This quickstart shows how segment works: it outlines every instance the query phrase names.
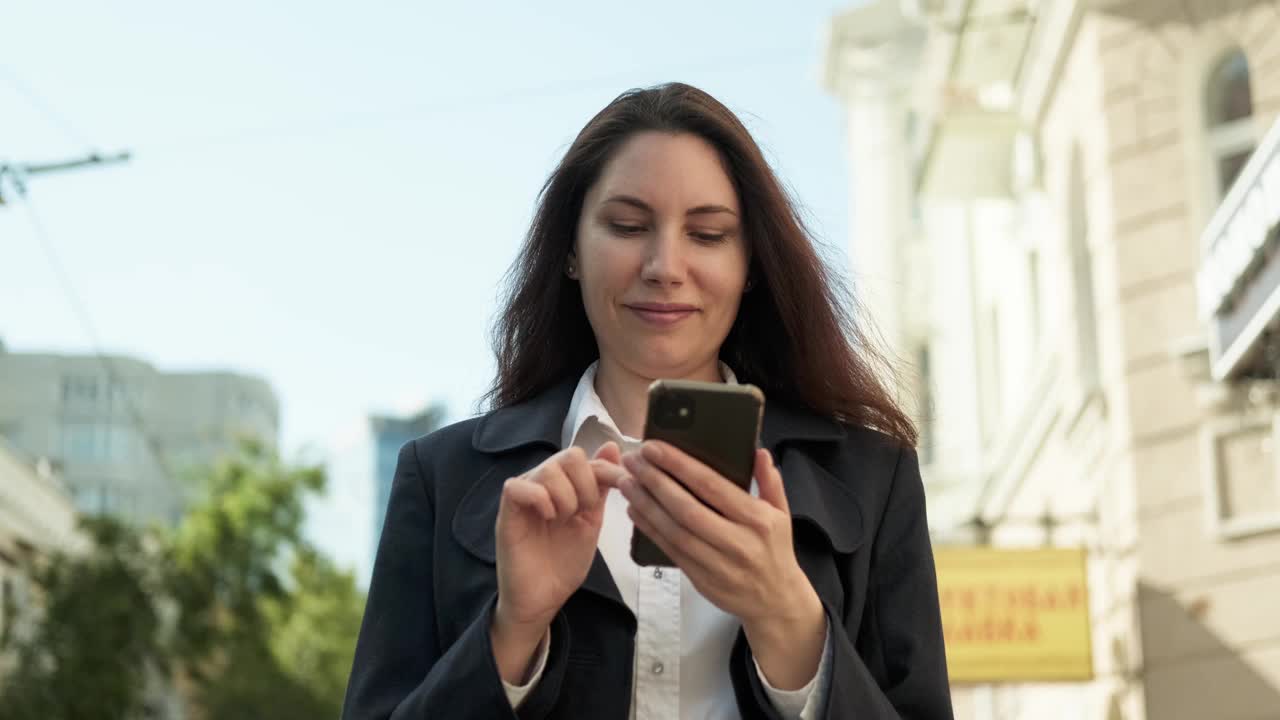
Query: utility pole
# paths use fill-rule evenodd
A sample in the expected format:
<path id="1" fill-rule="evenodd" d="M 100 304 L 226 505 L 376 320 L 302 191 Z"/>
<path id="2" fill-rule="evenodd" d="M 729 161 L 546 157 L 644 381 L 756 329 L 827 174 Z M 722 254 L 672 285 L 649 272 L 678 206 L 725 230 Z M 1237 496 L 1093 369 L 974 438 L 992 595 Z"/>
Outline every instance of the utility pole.
<path id="1" fill-rule="evenodd" d="M 56 162 L 16 164 L 12 163 L 0 162 L 0 208 L 6 204 L 4 181 L 6 177 L 11 181 L 19 196 L 25 196 L 27 178 L 49 173 L 74 170 L 94 166 L 103 166 L 126 163 L 131 159 L 131 153 L 126 151 L 111 155 L 102 155 L 96 152 L 82 157 Z"/>

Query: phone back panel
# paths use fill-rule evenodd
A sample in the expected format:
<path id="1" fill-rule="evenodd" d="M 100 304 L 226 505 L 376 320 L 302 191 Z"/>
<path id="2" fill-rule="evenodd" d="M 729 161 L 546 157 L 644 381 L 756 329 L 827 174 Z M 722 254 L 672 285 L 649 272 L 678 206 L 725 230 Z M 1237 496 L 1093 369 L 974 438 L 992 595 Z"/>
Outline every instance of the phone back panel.
<path id="1" fill-rule="evenodd" d="M 755 386 L 687 381 L 659 380 L 651 385 L 644 434 L 644 439 L 665 441 L 696 458 L 745 490 L 750 488 L 764 405 L 763 393 Z M 641 532 L 637 531 L 632 536 L 632 558 L 640 565 L 674 565 L 663 552 Z M 693 408 L 690 416 L 682 417 L 675 410 L 687 406 Z"/>

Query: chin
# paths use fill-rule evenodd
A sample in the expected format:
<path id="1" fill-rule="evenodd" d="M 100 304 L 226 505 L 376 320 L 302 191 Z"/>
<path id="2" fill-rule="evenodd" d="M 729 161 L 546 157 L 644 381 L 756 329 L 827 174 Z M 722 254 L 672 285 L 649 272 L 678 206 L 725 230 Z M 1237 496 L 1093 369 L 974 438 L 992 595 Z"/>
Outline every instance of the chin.
<path id="1" fill-rule="evenodd" d="M 633 371 L 650 378 L 657 379 L 676 377 L 684 370 L 697 363 L 694 359 L 694 354 L 687 350 L 649 346 L 644 348 L 636 348 L 631 355 Z"/>

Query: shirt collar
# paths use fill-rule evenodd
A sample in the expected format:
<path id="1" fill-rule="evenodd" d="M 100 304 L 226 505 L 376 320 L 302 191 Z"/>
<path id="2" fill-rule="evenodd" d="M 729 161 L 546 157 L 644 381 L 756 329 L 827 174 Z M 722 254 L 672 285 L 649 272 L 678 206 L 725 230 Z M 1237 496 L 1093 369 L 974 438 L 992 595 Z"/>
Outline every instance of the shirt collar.
<path id="1" fill-rule="evenodd" d="M 595 361 L 585 370 L 576 387 L 562 426 L 561 439 L 561 447 L 566 448 L 577 443 L 579 434 L 587 421 L 593 419 L 601 425 L 606 433 L 613 436 L 609 439 L 626 443 L 636 443 L 640 440 L 623 435 L 601 400 L 594 386 L 599 361 Z M 724 363 L 720 361 L 719 365 L 722 378 L 726 383 L 737 384 L 736 374 Z"/>

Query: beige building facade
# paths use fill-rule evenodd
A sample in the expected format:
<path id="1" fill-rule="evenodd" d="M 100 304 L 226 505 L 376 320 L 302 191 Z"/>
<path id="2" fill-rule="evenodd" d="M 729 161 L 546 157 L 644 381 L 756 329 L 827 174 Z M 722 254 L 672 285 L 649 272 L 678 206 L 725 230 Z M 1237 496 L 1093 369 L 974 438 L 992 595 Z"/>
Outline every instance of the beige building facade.
<path id="1" fill-rule="evenodd" d="M 848 146 L 853 175 L 853 278 L 867 311 L 901 359 L 924 432 L 922 452 L 936 543 L 1087 548 L 1094 676 L 1091 682 L 957 686 L 957 714 L 969 718 L 1280 718 L 1280 437 L 1277 392 L 1280 264 L 1273 265 L 1280 194 L 1280 4 L 1245 0 L 876 0 L 832 19 L 826 84 L 848 107 Z"/>
<path id="2" fill-rule="evenodd" d="M 76 514 L 69 494 L 47 461 L 34 460 L 0 439 L 0 600 L 0 634 L 20 634 L 25 628 L 14 624 L 37 595 L 24 571 L 27 561 L 59 551 L 74 551 L 81 543 L 76 530 Z M 0 657 L 0 675 L 7 670 L 8 657 Z"/>

